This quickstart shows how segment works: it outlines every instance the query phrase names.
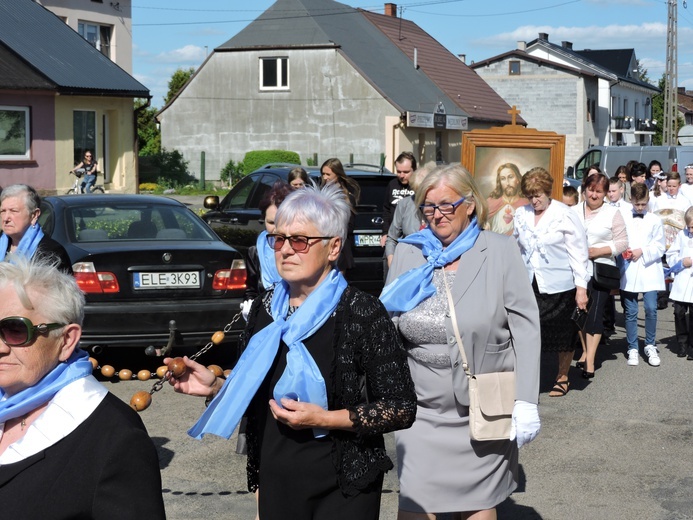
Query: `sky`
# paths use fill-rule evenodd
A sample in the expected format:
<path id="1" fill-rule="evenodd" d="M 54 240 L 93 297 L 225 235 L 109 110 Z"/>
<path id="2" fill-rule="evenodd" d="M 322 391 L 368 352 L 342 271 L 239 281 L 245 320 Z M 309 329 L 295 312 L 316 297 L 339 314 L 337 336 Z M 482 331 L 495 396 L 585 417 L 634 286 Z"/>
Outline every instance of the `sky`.
<path id="1" fill-rule="evenodd" d="M 515 0 L 405 0 L 396 3 L 403 18 L 414 22 L 436 39 L 453 54 L 465 54 L 467 62 L 480 61 L 516 48 L 518 41 L 532 41 L 540 32 L 549 33 L 549 41 L 558 44 L 565 40 L 572 42 L 575 50 L 633 48 L 654 85 L 665 71 L 667 39 L 667 4 L 665 0 L 530 0 L 522 2 Z M 147 0 L 132 0 L 133 50 L 133 75 L 152 92 L 152 106 L 162 108 L 171 75 L 179 68 L 199 67 L 208 54 L 234 36 L 273 4 L 273 0 Z M 693 0 L 689 7 L 684 0 L 678 2 L 678 86 L 693 90 Z M 382 14 L 385 2 L 351 0 L 340 3 Z"/>

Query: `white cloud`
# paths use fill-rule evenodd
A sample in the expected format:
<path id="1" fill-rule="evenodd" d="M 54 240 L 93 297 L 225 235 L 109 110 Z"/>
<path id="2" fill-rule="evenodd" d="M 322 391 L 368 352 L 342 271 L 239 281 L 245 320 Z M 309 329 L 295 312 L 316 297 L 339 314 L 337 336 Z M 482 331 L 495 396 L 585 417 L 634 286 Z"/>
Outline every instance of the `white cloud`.
<path id="1" fill-rule="evenodd" d="M 204 60 L 206 56 L 206 51 L 204 47 L 193 45 L 186 45 L 186 46 L 173 50 L 160 53 L 155 56 L 150 56 L 149 61 L 156 63 L 174 63 L 179 65 L 177 66 L 199 66 Z"/>

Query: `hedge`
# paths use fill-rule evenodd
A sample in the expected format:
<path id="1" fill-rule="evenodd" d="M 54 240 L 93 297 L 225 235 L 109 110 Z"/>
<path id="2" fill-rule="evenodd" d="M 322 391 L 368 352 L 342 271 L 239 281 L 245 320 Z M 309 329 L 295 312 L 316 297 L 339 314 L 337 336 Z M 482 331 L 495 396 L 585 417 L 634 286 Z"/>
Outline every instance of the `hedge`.
<path id="1" fill-rule="evenodd" d="M 301 164 L 299 153 L 283 150 L 258 150 L 247 152 L 243 160 L 244 172 L 249 173 L 254 171 L 268 163 L 284 163 Z"/>

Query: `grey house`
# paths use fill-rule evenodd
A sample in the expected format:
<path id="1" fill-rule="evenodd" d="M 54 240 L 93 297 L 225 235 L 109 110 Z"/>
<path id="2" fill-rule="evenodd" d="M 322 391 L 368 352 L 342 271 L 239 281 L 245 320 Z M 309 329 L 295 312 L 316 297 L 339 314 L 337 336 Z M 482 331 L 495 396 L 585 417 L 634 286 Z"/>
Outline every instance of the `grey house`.
<path id="1" fill-rule="evenodd" d="M 217 179 L 220 171 L 229 160 L 240 161 L 248 150 L 283 149 L 299 152 L 303 163 L 317 155 L 318 163 L 334 155 L 345 161 L 352 155 L 355 162 L 378 164 L 382 157 L 389 168 L 401 150 L 412 150 L 422 162 L 434 160 L 454 163 L 460 160 L 462 131 L 510 123 L 509 105 L 464 63 L 411 21 L 397 19 L 395 4 L 385 4 L 385 15 L 371 13 L 329 0 L 279 0 L 232 39 L 216 48 L 176 97 L 158 113 L 164 147 L 181 151 L 195 173 L 199 172 L 200 152 L 205 151 L 207 179 Z"/>
<path id="2" fill-rule="evenodd" d="M 637 73 L 637 61 L 634 49 L 598 50 L 574 50 L 571 42 L 565 41 L 558 45 L 550 42 L 547 33 L 540 33 L 538 38 L 530 42 L 518 42 L 517 49 L 474 63 L 471 67 L 509 103 L 518 107 L 530 127 L 566 135 L 565 165 L 571 165 L 588 147 L 596 145 L 650 145 L 656 124 L 652 119 L 651 97 L 659 92 L 658 88 L 639 79 Z"/>

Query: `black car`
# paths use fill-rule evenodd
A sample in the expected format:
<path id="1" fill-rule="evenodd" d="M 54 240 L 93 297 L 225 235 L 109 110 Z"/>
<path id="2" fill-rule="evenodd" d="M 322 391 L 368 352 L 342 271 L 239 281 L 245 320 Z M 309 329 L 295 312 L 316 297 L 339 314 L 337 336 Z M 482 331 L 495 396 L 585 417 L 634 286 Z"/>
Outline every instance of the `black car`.
<path id="1" fill-rule="evenodd" d="M 345 165 L 346 174 L 357 181 L 361 188 L 361 196 L 356 210 L 353 251 L 355 267 L 346 272 L 346 277 L 349 282 L 363 290 L 378 295 L 383 288 L 383 248 L 379 246 L 383 222 L 382 213 L 387 185 L 396 176 L 385 169 L 363 165 Z M 250 246 L 255 245 L 258 234 L 265 229 L 259 205 L 264 194 L 279 180 L 287 181 L 289 171 L 299 165 L 291 164 L 270 164 L 250 173 L 234 186 L 231 190 L 220 202 L 218 196 L 210 196 L 205 199 L 204 206 L 209 209 L 202 217 L 224 241 L 245 254 Z M 315 167 L 304 167 L 310 176 L 316 183 L 320 183 L 320 170 Z"/>
<path id="2" fill-rule="evenodd" d="M 163 197 L 140 195 L 48 196 L 42 200 L 40 222 L 45 233 L 64 246 L 71 260 L 76 279 L 86 298 L 86 304 L 81 347 L 96 352 L 106 347 L 135 346 L 163 348 L 172 339 L 172 345 L 193 347 L 205 345 L 215 331 L 222 330 L 238 310 L 244 293 L 246 278 L 245 261 L 240 253 L 220 240 L 197 215 L 180 202 Z M 224 344 L 237 340 L 244 324 L 242 318 L 226 336 Z"/>

